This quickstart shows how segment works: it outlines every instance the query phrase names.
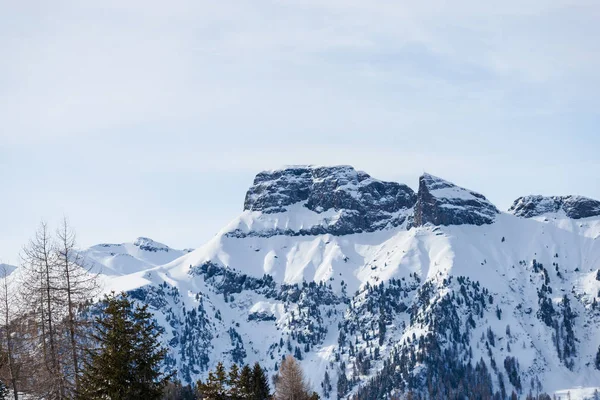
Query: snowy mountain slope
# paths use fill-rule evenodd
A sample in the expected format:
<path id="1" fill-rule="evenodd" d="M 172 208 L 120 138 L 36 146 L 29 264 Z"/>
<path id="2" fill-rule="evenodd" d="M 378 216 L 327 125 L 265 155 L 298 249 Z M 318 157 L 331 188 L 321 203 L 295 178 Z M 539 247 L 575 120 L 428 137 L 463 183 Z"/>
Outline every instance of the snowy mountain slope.
<path id="1" fill-rule="evenodd" d="M 0 263 L 0 274 L 2 274 L 6 273 L 6 277 L 7 276 L 13 273 L 17 268 L 17 267 L 13 265 L 2 263 Z"/>
<path id="2" fill-rule="evenodd" d="M 104 275 L 126 275 L 167 263 L 187 253 L 189 250 L 179 250 L 173 249 L 166 245 L 144 237 L 139 237 L 135 241 L 118 244 L 99 244 L 91 247 L 81 252 L 87 262 L 91 263 L 93 267 Z"/>
<path id="3" fill-rule="evenodd" d="M 328 398 L 356 396 L 372 400 L 395 392 L 441 390 L 450 380 L 472 390 L 472 381 L 485 382 L 495 391 L 521 393 L 562 390 L 566 388 L 600 386 L 600 372 L 594 365 L 600 342 L 600 276 L 600 217 L 569 218 L 583 213 L 575 202 L 571 214 L 553 208 L 526 215 L 499 212 L 484 196 L 427 174 L 420 179 L 419 192 L 415 194 L 404 185 L 381 182 L 348 167 L 294 167 L 259 174 L 248 192 L 242 214 L 204 245 L 190 253 L 158 250 L 166 245 L 123 245 L 95 246 L 86 254 L 107 267 L 106 290 L 127 290 L 138 300 L 149 304 L 165 331 L 163 338 L 170 352 L 165 368 L 178 370 L 178 376 L 187 383 L 203 377 L 220 361 L 246 363 L 258 361 L 274 374 L 282 357 L 292 352 L 300 360 L 315 389 Z M 448 398 L 453 394 L 438 392 L 437 397 Z"/>
<path id="4" fill-rule="evenodd" d="M 600 342 L 597 312 L 590 307 L 600 287 L 594 276 L 600 260 L 600 248 L 591 238 L 541 222 L 500 215 L 495 223 L 484 227 L 470 226 L 428 227 L 337 237 L 328 235 L 321 238 L 291 237 L 234 239 L 225 236 L 217 237 L 206 246 L 182 258 L 144 274 L 148 281 L 158 285 L 164 282 L 177 289 L 181 296 L 172 299 L 167 308 L 174 308 L 178 301 L 188 309 L 197 309 L 200 302 L 205 313 L 204 327 L 208 325 L 211 339 L 196 348 L 205 348 L 206 369 L 223 359 L 234 361 L 235 347 L 242 342 L 246 361 L 260 360 L 274 372 L 276 360 L 286 352 L 288 338 L 293 348 L 300 347 L 313 382 L 320 382 L 326 370 L 335 382 L 337 354 L 339 350 L 339 331 L 335 325 L 355 319 L 345 302 L 363 302 L 365 286 L 399 279 L 417 286 L 407 291 L 406 307 L 410 308 L 417 298 L 418 289 L 425 282 L 431 282 L 440 293 L 444 293 L 443 280 L 451 277 L 466 276 L 488 290 L 502 311 L 502 319 L 497 319 L 495 307 L 490 304 L 471 334 L 474 361 L 487 355 L 478 340 L 490 327 L 504 344 L 508 342 L 517 349 L 523 382 L 537 376 L 545 390 L 560 389 L 575 384 L 590 385 L 600 381 L 599 372 L 585 365 L 591 363 Z M 548 267 L 558 262 L 562 278 L 551 276 L 552 302 L 558 306 L 566 293 L 580 318 L 576 318 L 579 346 L 571 372 L 553 349 L 552 329 L 544 325 L 536 315 L 538 308 L 538 292 L 542 283 L 541 275 L 533 270 L 533 259 Z M 331 295 L 336 304 L 305 308 L 319 317 L 312 323 L 328 330 L 312 343 L 309 353 L 304 353 L 305 342 L 293 339 L 302 329 L 295 324 L 293 312 L 303 309 L 298 303 L 281 297 L 279 283 L 298 283 L 304 281 L 323 281 L 331 285 Z M 396 315 L 387 328 L 389 341 L 381 344 L 379 352 L 385 354 L 391 351 L 390 343 L 398 343 L 426 330 L 418 324 L 411 324 L 410 316 L 405 312 Z M 265 272 L 265 260 L 273 259 L 272 253 L 287 261 L 281 270 L 271 269 L 274 284 L 258 283 L 239 288 L 232 284 L 243 272 L 260 278 Z M 512 354 L 504 347 L 491 349 L 497 364 Z M 215 275 L 189 272 L 212 264 Z M 168 342 L 182 344 L 175 329 Z M 214 271 L 229 271 L 235 277 L 226 279 Z M 374 364 L 361 380 L 365 379 L 378 369 L 378 362 Z M 180 305 L 179 326 L 188 318 Z M 339 354 L 349 364 L 355 362 L 355 356 Z M 239 341 L 232 343 L 230 328 L 240 337 Z M 174 364 L 181 368 L 182 360 L 174 354 Z M 512 338 L 506 339 L 506 326 L 510 326 Z M 197 370 L 201 376 L 203 363 L 198 363 Z M 363 290 L 358 296 L 353 296 L 354 290 Z M 419 284 L 410 276 L 419 276 Z M 166 313 L 170 321 L 178 320 Z M 278 344 L 282 339 L 284 343 L 282 350 Z M 198 293 L 203 301 L 195 300 Z"/>

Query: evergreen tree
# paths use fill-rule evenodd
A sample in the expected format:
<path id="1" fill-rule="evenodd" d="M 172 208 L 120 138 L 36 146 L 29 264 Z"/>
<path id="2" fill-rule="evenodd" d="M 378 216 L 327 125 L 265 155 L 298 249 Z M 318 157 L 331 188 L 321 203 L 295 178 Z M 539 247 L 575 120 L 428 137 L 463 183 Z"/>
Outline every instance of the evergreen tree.
<path id="1" fill-rule="evenodd" d="M 264 400 L 270 398 L 270 390 L 265 372 L 258 362 L 252 369 L 249 365 L 245 365 L 240 371 L 238 366 L 233 363 L 228 374 L 220 361 L 214 371 L 210 371 L 206 382 L 197 381 L 197 396 L 199 399 L 216 400 L 239 400 L 243 399 L 254 400 Z"/>
<path id="2" fill-rule="evenodd" d="M 325 398 L 329 398 L 330 394 L 332 390 L 332 386 L 330 378 L 328 371 L 325 371 L 323 382 L 321 384 Z"/>
<path id="3" fill-rule="evenodd" d="M 228 399 L 228 392 L 227 385 L 228 381 L 224 366 L 220 361 L 217 365 L 215 372 L 211 371 L 209 373 L 206 383 L 198 382 L 198 390 L 201 398 L 213 400 L 223 400 Z"/>
<path id="4" fill-rule="evenodd" d="M 141 398 L 147 399 L 160 398 L 160 394 L 171 376 L 167 377 L 159 370 L 162 362 L 168 351 L 162 347 L 159 341 L 160 333 L 159 327 L 152 318 L 153 316 L 148 310 L 148 304 L 141 307 L 136 307 L 133 312 L 134 330 L 133 365 L 136 366 L 132 388 Z"/>
<path id="5" fill-rule="evenodd" d="M 249 365 L 245 365 L 241 370 L 238 382 L 239 390 L 241 398 L 246 399 L 250 399 L 252 394 L 252 370 Z"/>
<path id="6" fill-rule="evenodd" d="M 231 367 L 228 376 L 227 382 L 229 386 L 229 397 L 233 399 L 239 399 L 242 397 L 241 395 L 240 378 L 240 374 L 238 366 L 234 363 Z"/>
<path id="7" fill-rule="evenodd" d="M 255 400 L 264 400 L 270 398 L 270 389 L 266 375 L 263 369 L 257 361 L 252 370 L 252 375 L 251 386 L 252 390 L 250 399 Z"/>
<path id="8" fill-rule="evenodd" d="M 168 378 L 159 369 L 166 352 L 158 343 L 159 332 L 151 314 L 147 310 L 147 306 L 135 306 L 125 293 L 118 295 L 113 293 L 102 300 L 102 312 L 95 319 L 93 338 L 98 343 L 98 348 L 88 350 L 89 359 L 85 364 L 78 398 L 88 400 L 102 399 L 123 400 L 145 399 L 149 400 L 160 399 Z"/>
<path id="9" fill-rule="evenodd" d="M 340 368 L 340 369 L 338 376 L 337 389 L 338 398 L 343 398 L 348 391 L 349 389 L 349 383 L 345 373 L 345 364 L 346 363 L 342 362 Z"/>

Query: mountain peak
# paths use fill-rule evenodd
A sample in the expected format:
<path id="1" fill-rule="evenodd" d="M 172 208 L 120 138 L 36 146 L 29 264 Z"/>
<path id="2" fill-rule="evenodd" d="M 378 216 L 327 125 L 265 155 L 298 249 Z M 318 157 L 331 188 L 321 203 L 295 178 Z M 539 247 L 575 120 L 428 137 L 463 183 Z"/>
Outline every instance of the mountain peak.
<path id="1" fill-rule="evenodd" d="M 162 243 L 153 240 L 147 237 L 137 237 L 133 243 L 134 246 L 138 247 L 142 250 L 155 252 L 160 251 L 164 251 L 168 252 L 170 249 L 170 247 Z"/>
<path id="2" fill-rule="evenodd" d="M 578 219 L 596 216 L 600 216 L 600 201 L 577 195 L 559 196 L 530 195 L 517 198 L 510 208 L 508 212 L 520 217 L 529 218 L 546 214 L 563 212 L 568 217 L 574 219 Z"/>
<path id="3" fill-rule="evenodd" d="M 443 179 L 425 172 L 420 178 L 414 217 L 414 226 L 420 226 L 430 223 L 436 225 L 456 225 L 469 224 L 480 225 L 492 223 L 499 212 L 497 208 L 482 195 L 476 192 L 463 188 Z"/>
<path id="4" fill-rule="evenodd" d="M 245 197 L 244 208 L 245 215 L 226 229 L 227 234 L 239 237 L 248 235 L 269 236 L 278 234 L 295 235 L 311 235 L 328 233 L 340 235 L 353 233 L 368 232 L 401 225 L 409 218 L 413 219 L 412 225 L 417 226 L 428 224 L 441 225 L 458 225 L 467 224 L 480 225 L 492 223 L 500 211 L 481 194 L 458 186 L 448 181 L 425 172 L 420 178 L 418 194 L 404 184 L 380 181 L 347 165 L 330 166 L 296 165 L 273 170 L 264 171 L 257 174 Z"/>
<path id="5" fill-rule="evenodd" d="M 17 267 L 13 265 L 2 263 L 0 263 L 0 276 L 1 278 L 4 273 L 7 277 L 9 275 L 17 269 Z"/>
<path id="6" fill-rule="evenodd" d="M 275 213 L 287 211 L 287 206 L 304 201 L 315 203 L 314 193 L 319 191 L 319 186 L 325 186 L 337 190 L 346 185 L 347 192 L 353 191 L 362 181 L 371 178 L 367 173 L 356 171 L 353 167 L 345 165 L 331 166 L 295 165 L 279 169 L 264 171 L 257 174 L 251 187 L 247 192 L 244 204 L 244 210 L 259 211 L 266 213 Z M 322 211 L 335 207 L 335 203 L 326 207 Z M 318 213 L 318 204 L 314 208 Z"/>
<path id="7" fill-rule="evenodd" d="M 246 228 L 234 226 L 234 235 L 258 234 L 265 236 L 266 232 L 256 232 L 257 226 L 268 226 L 268 235 L 279 234 L 345 234 L 374 231 L 389 226 L 398 226 L 406 220 L 405 210 L 411 209 L 417 199 L 414 191 L 407 186 L 399 183 L 381 181 L 348 165 L 325 166 L 301 165 L 260 172 L 245 196 L 244 213 L 260 212 L 260 215 L 254 215 L 251 223 L 246 224 Z"/>

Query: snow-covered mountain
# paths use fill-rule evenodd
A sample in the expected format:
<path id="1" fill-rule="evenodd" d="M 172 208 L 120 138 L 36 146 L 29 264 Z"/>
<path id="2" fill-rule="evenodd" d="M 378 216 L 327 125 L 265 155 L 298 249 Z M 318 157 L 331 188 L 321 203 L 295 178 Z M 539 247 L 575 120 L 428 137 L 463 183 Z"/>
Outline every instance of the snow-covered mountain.
<path id="1" fill-rule="evenodd" d="M 7 276 L 13 273 L 17 268 L 16 266 L 4 263 L 0 263 L 0 276 L 4 276 L 5 273 L 6 275 Z"/>
<path id="2" fill-rule="evenodd" d="M 127 290 L 138 300 L 149 304 L 165 330 L 163 337 L 170 351 L 165 368 L 173 369 L 185 383 L 205 376 L 219 361 L 245 363 L 258 361 L 274 374 L 282 357 L 291 352 L 300 359 L 315 389 L 329 399 L 357 394 L 362 399 L 377 399 L 389 394 L 410 391 L 437 391 L 437 398 L 450 398 L 454 392 L 438 392 L 450 387 L 505 392 L 551 392 L 570 388 L 600 386 L 600 371 L 595 367 L 600 340 L 600 239 L 600 202 L 576 196 L 556 197 L 528 196 L 517 199 L 508 213 L 501 212 L 482 195 L 428 174 L 421 176 L 417 193 L 404 184 L 380 181 L 348 166 L 325 167 L 297 166 L 259 173 L 247 193 L 242 213 L 202 247 L 190 252 L 176 250 L 142 237 L 133 243 L 95 246 L 84 252 L 89 259 L 104 266 L 108 290 Z"/>
<path id="3" fill-rule="evenodd" d="M 80 252 L 87 262 L 92 264 L 93 269 L 104 275 L 126 275 L 141 271 L 144 271 L 150 268 L 165 264 L 174 260 L 189 252 L 191 250 L 176 250 L 166 245 L 145 237 L 139 237 L 132 242 L 128 242 L 119 244 L 98 244 Z"/>

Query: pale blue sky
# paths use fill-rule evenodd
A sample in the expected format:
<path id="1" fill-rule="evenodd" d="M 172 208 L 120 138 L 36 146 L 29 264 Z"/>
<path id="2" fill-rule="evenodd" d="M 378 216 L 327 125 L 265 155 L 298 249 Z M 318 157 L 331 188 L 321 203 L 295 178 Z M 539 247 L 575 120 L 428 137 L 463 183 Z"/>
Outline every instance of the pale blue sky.
<path id="1" fill-rule="evenodd" d="M 600 1 L 433 1 L 427 2 L 375 0 L 200 1 L 0 1 L 0 260 L 16 264 L 17 254 L 42 218 L 54 223 L 66 213 L 77 230 L 82 245 L 127 241 L 145 235 L 179 248 L 199 246 L 241 211 L 244 195 L 256 172 L 289 164 L 350 164 L 380 179 L 400 181 L 413 187 L 424 170 L 485 194 L 503 210 L 518 196 L 528 194 L 581 194 L 600 199 L 600 132 Z"/>

